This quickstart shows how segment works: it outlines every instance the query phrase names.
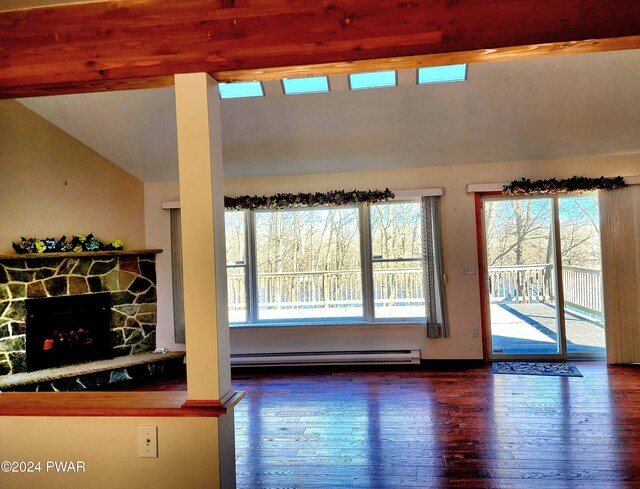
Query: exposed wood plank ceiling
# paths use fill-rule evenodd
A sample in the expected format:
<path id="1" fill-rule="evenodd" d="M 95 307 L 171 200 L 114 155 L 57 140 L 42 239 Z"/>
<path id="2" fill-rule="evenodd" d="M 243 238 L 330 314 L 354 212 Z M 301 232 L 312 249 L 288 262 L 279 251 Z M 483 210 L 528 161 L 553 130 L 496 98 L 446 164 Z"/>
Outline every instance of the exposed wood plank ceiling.
<path id="1" fill-rule="evenodd" d="M 0 98 L 168 85 L 174 73 L 206 71 L 219 80 L 276 78 L 321 72 L 327 74 L 388 68 L 391 62 L 397 69 L 432 64 L 521 58 L 561 52 L 569 53 L 640 48 L 640 11 L 637 0 L 349 0 L 327 1 L 254 0 L 127 0 L 78 4 L 0 12 Z"/>

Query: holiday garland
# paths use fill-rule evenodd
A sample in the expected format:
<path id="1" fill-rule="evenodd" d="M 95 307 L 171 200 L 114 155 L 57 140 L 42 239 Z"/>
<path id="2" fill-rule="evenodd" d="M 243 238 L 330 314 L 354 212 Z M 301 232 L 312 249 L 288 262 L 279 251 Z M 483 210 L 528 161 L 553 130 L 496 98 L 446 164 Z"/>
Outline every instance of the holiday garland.
<path id="1" fill-rule="evenodd" d="M 279 209 L 294 207 L 329 206 L 340 206 L 387 201 L 395 198 L 393 193 L 388 188 L 384 190 L 362 191 L 355 190 L 351 191 L 342 190 L 319 193 L 278 194 L 271 196 L 250 196 L 224 197 L 225 208 L 234 210 Z M 124 248 L 124 243 L 120 240 L 114 240 L 109 243 L 103 243 L 92 234 L 73 236 L 69 243 L 64 235 L 60 239 L 50 238 L 39 239 L 21 237 L 20 243 L 12 243 L 17 254 L 37 253 L 99 251 L 120 250 Z"/>
<path id="2" fill-rule="evenodd" d="M 280 193 L 272 196 L 252 196 L 224 197 L 225 209 L 241 210 L 272 209 L 281 209 L 293 207 L 334 206 L 341 206 L 365 203 L 371 204 L 372 203 L 391 200 L 395 197 L 392 191 L 387 188 L 383 191 L 378 190 L 366 191 L 362 191 L 354 190 L 350 191 L 342 190 L 332 191 L 325 193 L 309 193 L 287 194 Z"/>
<path id="3" fill-rule="evenodd" d="M 102 242 L 92 234 L 85 235 L 74 235 L 71 241 L 67 242 L 67 237 L 63 235 L 60 239 L 50 238 L 38 239 L 21 237 L 21 242 L 17 243 L 12 243 L 14 249 L 18 254 L 33 253 L 75 252 L 123 250 L 124 246 L 124 242 L 117 239 L 107 243 Z"/>
<path id="4" fill-rule="evenodd" d="M 553 194 L 571 192 L 581 192 L 597 190 L 612 190 L 628 186 L 623 177 L 619 176 L 612 178 L 606 178 L 602 176 L 598 178 L 590 178 L 579 176 L 575 176 L 568 178 L 559 180 L 555 178 L 531 181 L 530 179 L 524 178 L 512 181 L 509 185 L 504 185 L 502 193 L 510 195 L 547 194 Z"/>

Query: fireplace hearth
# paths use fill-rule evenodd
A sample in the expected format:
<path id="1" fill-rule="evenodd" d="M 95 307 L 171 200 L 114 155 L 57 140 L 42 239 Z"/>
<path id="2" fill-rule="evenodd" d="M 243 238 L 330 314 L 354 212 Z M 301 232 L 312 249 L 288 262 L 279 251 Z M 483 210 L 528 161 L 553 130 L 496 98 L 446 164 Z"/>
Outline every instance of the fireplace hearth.
<path id="1" fill-rule="evenodd" d="M 71 296 L 31 299 L 26 300 L 27 318 L 26 351 L 27 371 L 31 371 L 99 360 L 113 358 L 113 354 L 110 342 L 110 327 L 111 317 L 109 292 Z"/>

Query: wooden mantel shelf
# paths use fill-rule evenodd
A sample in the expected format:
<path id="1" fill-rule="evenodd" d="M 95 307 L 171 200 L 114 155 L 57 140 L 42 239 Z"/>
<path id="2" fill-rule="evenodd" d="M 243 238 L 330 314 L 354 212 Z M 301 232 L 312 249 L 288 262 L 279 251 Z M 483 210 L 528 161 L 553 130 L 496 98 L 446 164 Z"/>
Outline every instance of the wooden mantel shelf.
<path id="1" fill-rule="evenodd" d="M 42 253 L 11 254 L 11 255 L 0 254 L 0 261 L 13 260 L 28 260 L 39 259 L 62 258 L 76 258 L 95 257 L 128 256 L 153 255 L 164 252 L 162 249 L 145 249 L 141 250 L 120 250 L 106 251 L 84 252 L 64 252 Z"/>

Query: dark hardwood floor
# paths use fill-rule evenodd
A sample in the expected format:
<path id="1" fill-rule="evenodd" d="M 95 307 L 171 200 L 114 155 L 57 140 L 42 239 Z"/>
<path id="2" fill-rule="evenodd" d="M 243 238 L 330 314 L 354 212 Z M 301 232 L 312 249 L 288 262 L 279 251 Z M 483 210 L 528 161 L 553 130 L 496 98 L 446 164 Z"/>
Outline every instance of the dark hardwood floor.
<path id="1" fill-rule="evenodd" d="M 493 375 L 489 366 L 452 370 L 346 370 L 281 373 L 234 373 L 234 388 L 248 392 L 236 409 L 237 488 L 456 488 L 640 488 L 640 367 L 607 366 L 596 362 L 576 362 L 583 378 L 506 375 Z M 178 384 L 169 384 L 164 388 L 179 388 Z"/>

